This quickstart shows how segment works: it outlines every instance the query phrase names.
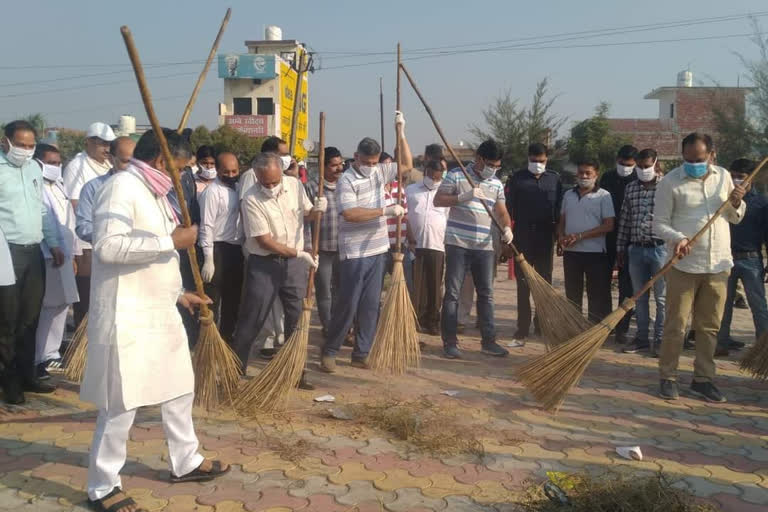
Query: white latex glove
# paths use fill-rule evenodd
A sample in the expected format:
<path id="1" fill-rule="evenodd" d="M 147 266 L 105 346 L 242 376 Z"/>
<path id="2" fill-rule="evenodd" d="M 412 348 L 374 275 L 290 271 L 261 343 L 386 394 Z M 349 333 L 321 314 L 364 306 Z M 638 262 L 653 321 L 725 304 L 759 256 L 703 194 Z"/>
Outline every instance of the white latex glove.
<path id="1" fill-rule="evenodd" d="M 473 187 L 473 188 L 458 195 L 458 201 L 461 203 L 465 203 L 477 199 L 481 201 L 487 199 L 483 191 L 480 187 Z"/>
<path id="2" fill-rule="evenodd" d="M 508 226 L 503 229 L 504 230 L 502 234 L 502 241 L 506 244 L 510 244 L 513 240 L 513 234 L 512 229 Z"/>
<path id="3" fill-rule="evenodd" d="M 215 267 L 212 255 L 206 254 L 203 266 L 201 270 L 201 275 L 204 282 L 210 283 L 214 275 L 215 271 Z"/>
<path id="4" fill-rule="evenodd" d="M 324 213 L 327 211 L 328 203 L 328 201 L 326 197 L 320 197 L 316 198 L 315 204 L 313 208 L 313 211 Z"/>
<path id="5" fill-rule="evenodd" d="M 299 260 L 303 261 L 316 270 L 319 265 L 319 259 L 317 256 L 313 257 L 310 253 L 303 251 L 298 251 L 296 256 Z"/>
<path id="6" fill-rule="evenodd" d="M 404 129 L 406 122 L 403 113 L 400 111 L 395 111 L 395 123 L 396 127 L 399 123 Z"/>
<path id="7" fill-rule="evenodd" d="M 405 215 L 405 210 L 402 206 L 395 204 L 396 205 L 391 205 L 384 208 L 384 216 L 389 217 L 401 217 Z"/>

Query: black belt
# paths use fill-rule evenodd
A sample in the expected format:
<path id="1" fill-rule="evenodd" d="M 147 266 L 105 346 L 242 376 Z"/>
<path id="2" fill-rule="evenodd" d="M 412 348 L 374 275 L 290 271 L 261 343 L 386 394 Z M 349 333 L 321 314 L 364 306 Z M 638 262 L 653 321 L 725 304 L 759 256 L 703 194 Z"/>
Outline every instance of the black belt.
<path id="1" fill-rule="evenodd" d="M 734 260 L 738 260 L 756 258 L 761 258 L 762 256 L 761 252 L 757 251 L 734 251 L 732 254 Z"/>
<path id="2" fill-rule="evenodd" d="M 40 247 L 40 243 L 28 244 L 17 244 L 8 242 L 9 249 L 30 250 L 35 249 L 39 249 Z"/>
<path id="3" fill-rule="evenodd" d="M 659 246 L 664 245 L 665 241 L 658 239 L 654 239 L 650 241 L 636 242 L 632 242 L 631 245 L 646 248 L 654 248 Z"/>

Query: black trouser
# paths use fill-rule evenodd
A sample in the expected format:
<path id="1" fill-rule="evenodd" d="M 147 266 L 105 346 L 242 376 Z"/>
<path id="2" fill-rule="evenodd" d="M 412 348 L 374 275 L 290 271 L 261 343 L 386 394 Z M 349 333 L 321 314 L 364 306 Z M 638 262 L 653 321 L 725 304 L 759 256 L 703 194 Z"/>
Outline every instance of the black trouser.
<path id="1" fill-rule="evenodd" d="M 214 242 L 213 255 L 215 270 L 211 282 L 205 284 L 205 293 L 213 302 L 210 307 L 219 326 L 219 331 L 223 339 L 231 343 L 239 310 L 243 279 L 243 270 L 244 260 L 241 246 L 224 242 Z"/>
<path id="2" fill-rule="evenodd" d="M 92 249 L 83 249 L 83 254 L 79 256 L 75 256 L 75 261 L 77 265 L 76 284 L 80 301 L 73 303 L 73 314 L 75 327 L 79 326 L 87 314 L 89 309 L 90 297 L 90 288 L 92 261 Z"/>
<path id="3" fill-rule="evenodd" d="M 629 259 L 628 250 L 624 254 L 624 265 L 618 269 L 618 305 L 620 306 L 624 300 L 633 296 L 633 287 L 631 277 L 629 270 Z M 612 279 L 612 273 L 617 261 L 616 256 L 616 240 L 617 234 L 614 232 L 606 235 L 607 253 L 609 260 L 609 275 Z M 616 326 L 615 331 L 617 334 L 624 335 L 628 332 L 632 315 L 635 309 L 631 309 Z"/>
<path id="4" fill-rule="evenodd" d="M 184 306 L 177 305 L 187 336 L 190 349 L 194 348 L 197 342 L 199 335 L 199 311 L 196 309 L 194 314 L 190 313 Z M 180 250 L 178 253 L 180 258 L 179 262 L 183 288 L 187 291 L 196 292 L 196 287 L 190 262 L 187 250 Z M 202 259 L 202 252 L 200 248 L 196 247 L 196 252 L 199 265 Z"/>
<path id="5" fill-rule="evenodd" d="M 538 230 L 533 226 L 519 226 L 515 225 L 515 243 L 517 247 L 524 255 L 527 262 L 532 265 L 538 274 L 551 284 L 552 282 L 554 241 L 554 235 L 551 229 Z M 523 337 L 528 335 L 530 330 L 531 318 L 530 289 L 519 264 L 515 261 L 515 276 L 517 283 L 517 307 L 518 311 L 517 328 L 519 335 Z M 538 330 L 538 308 L 534 322 Z"/>
<path id="6" fill-rule="evenodd" d="M 285 258 L 274 256 L 249 255 L 246 266 L 244 289 L 232 346 L 242 363 L 243 374 L 247 368 L 248 360 L 254 340 L 264 325 L 275 300 L 281 300 L 284 313 L 284 330 L 286 341 L 295 329 L 303 307 L 302 302 L 306 294 L 307 278 L 307 265 L 296 258 Z"/>
<path id="7" fill-rule="evenodd" d="M 583 302 L 584 282 L 586 277 L 586 287 L 588 302 L 588 311 L 590 320 L 595 323 L 600 321 L 611 312 L 611 281 L 610 264 L 606 253 L 565 251 L 563 258 L 566 297 L 581 310 Z"/>
<path id="8" fill-rule="evenodd" d="M 9 244 L 10 252 L 17 283 L 7 286 L 0 286 L 0 373 L 3 377 L 3 384 L 13 380 L 34 380 L 36 377 L 34 361 L 35 355 L 36 331 L 45 289 L 45 266 L 40 244 L 23 245 Z"/>
<path id="9" fill-rule="evenodd" d="M 437 331 L 440 327 L 440 310 L 442 302 L 442 289 L 445 260 L 445 252 L 429 249 L 416 249 L 413 274 L 414 284 L 414 304 L 420 326 L 424 329 Z"/>

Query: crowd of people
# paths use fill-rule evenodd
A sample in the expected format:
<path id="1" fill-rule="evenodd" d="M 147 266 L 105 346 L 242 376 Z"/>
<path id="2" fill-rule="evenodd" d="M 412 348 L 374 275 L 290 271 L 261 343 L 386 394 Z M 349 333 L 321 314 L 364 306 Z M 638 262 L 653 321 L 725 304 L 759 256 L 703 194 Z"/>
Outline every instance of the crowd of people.
<path id="1" fill-rule="evenodd" d="M 597 323 L 612 310 L 612 277 L 617 269 L 619 301 L 636 293 L 673 255 L 683 256 L 652 289 L 656 308 L 652 320 L 648 292 L 635 303 L 637 334 L 629 341 L 630 313 L 615 329 L 615 340 L 629 353 L 646 351 L 659 357 L 661 397 L 678 398 L 677 369 L 683 346 L 695 337 L 695 360 L 691 391 L 712 402 L 726 401 L 714 382 L 716 356 L 744 346 L 729 337 L 737 281 L 742 281 L 758 336 L 768 328 L 762 246 L 768 239 L 768 200 L 744 182 L 756 162 L 739 158 L 726 169 L 717 165 L 711 137 L 693 132 L 682 141 L 682 165 L 665 174 L 654 148 L 618 147 L 615 168 L 603 169 L 596 159 L 576 161 L 576 187 L 566 188 L 560 174 L 548 168 L 549 150 L 542 142 L 529 145 L 527 166 L 501 181 L 503 148 L 491 138 L 479 144 L 465 171 L 449 167 L 440 144 L 427 145 L 420 168 L 415 168 L 401 112 L 394 118 L 400 137 L 394 159 L 373 138 L 363 138 L 348 161 L 336 147 L 324 147 L 323 189 L 290 154 L 286 141 L 270 136 L 246 170 L 241 168 L 236 148 L 218 151 L 203 145 L 193 154 L 189 141 L 172 130 L 163 131 L 181 175 L 183 198 L 175 192 L 156 135 L 148 130 L 138 141 L 116 136 L 106 123 L 93 123 L 86 134 L 85 149 L 63 167 L 60 151 L 53 145 L 38 143 L 34 127 L 21 120 L 5 125 L 0 156 L 0 371 L 6 403 L 23 404 L 26 393 L 49 393 L 56 390 L 48 371 L 59 367 L 69 308 L 77 326 L 88 316 L 88 361 L 81 394 L 100 408 L 89 469 L 89 498 L 107 503 L 125 499 L 118 489 L 128 432 L 138 407 L 161 403 L 169 442 L 172 482 L 210 479 L 229 470 L 223 462 L 202 460 L 191 420 L 193 378 L 189 355 L 199 332 L 196 306 L 209 302 L 222 335 L 240 357 L 244 376 L 252 353 L 270 360 L 297 326 L 310 268 L 314 268 L 316 302 L 323 339 L 319 369 L 333 374 L 343 344 L 352 344 L 351 366 L 365 370 L 379 319 L 382 289 L 393 264 L 398 223 L 402 230 L 404 271 L 421 332 L 441 337 L 445 358 L 461 358 L 460 338 L 475 304 L 483 355 L 506 357 L 501 338 L 523 342 L 539 330 L 523 273 L 517 269 L 517 331 L 500 333 L 495 324 L 494 289 L 497 267 L 506 244 L 514 243 L 541 276 L 552 283 L 554 256 L 562 257 L 565 296 L 580 309 L 586 287 L 588 318 Z M 192 268 L 186 249 L 196 245 L 207 298 L 195 295 Z M 688 242 L 726 200 L 729 206 L 695 245 Z M 319 255 L 311 251 L 312 221 L 319 216 Z M 187 203 L 193 226 L 181 226 L 181 201 Z M 304 377 L 299 387 L 314 388 Z"/>

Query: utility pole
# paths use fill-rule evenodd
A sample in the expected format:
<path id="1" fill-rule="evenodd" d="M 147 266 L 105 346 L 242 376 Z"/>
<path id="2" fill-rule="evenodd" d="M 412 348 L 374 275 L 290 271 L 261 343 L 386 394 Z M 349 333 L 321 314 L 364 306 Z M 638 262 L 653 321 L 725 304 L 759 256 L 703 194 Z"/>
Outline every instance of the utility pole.
<path id="1" fill-rule="evenodd" d="M 381 139 L 380 141 L 383 152 L 385 147 L 384 130 L 384 113 L 383 92 L 383 88 L 382 77 L 380 77 L 380 93 L 379 97 L 380 101 L 379 100 L 380 114 L 380 133 Z"/>

